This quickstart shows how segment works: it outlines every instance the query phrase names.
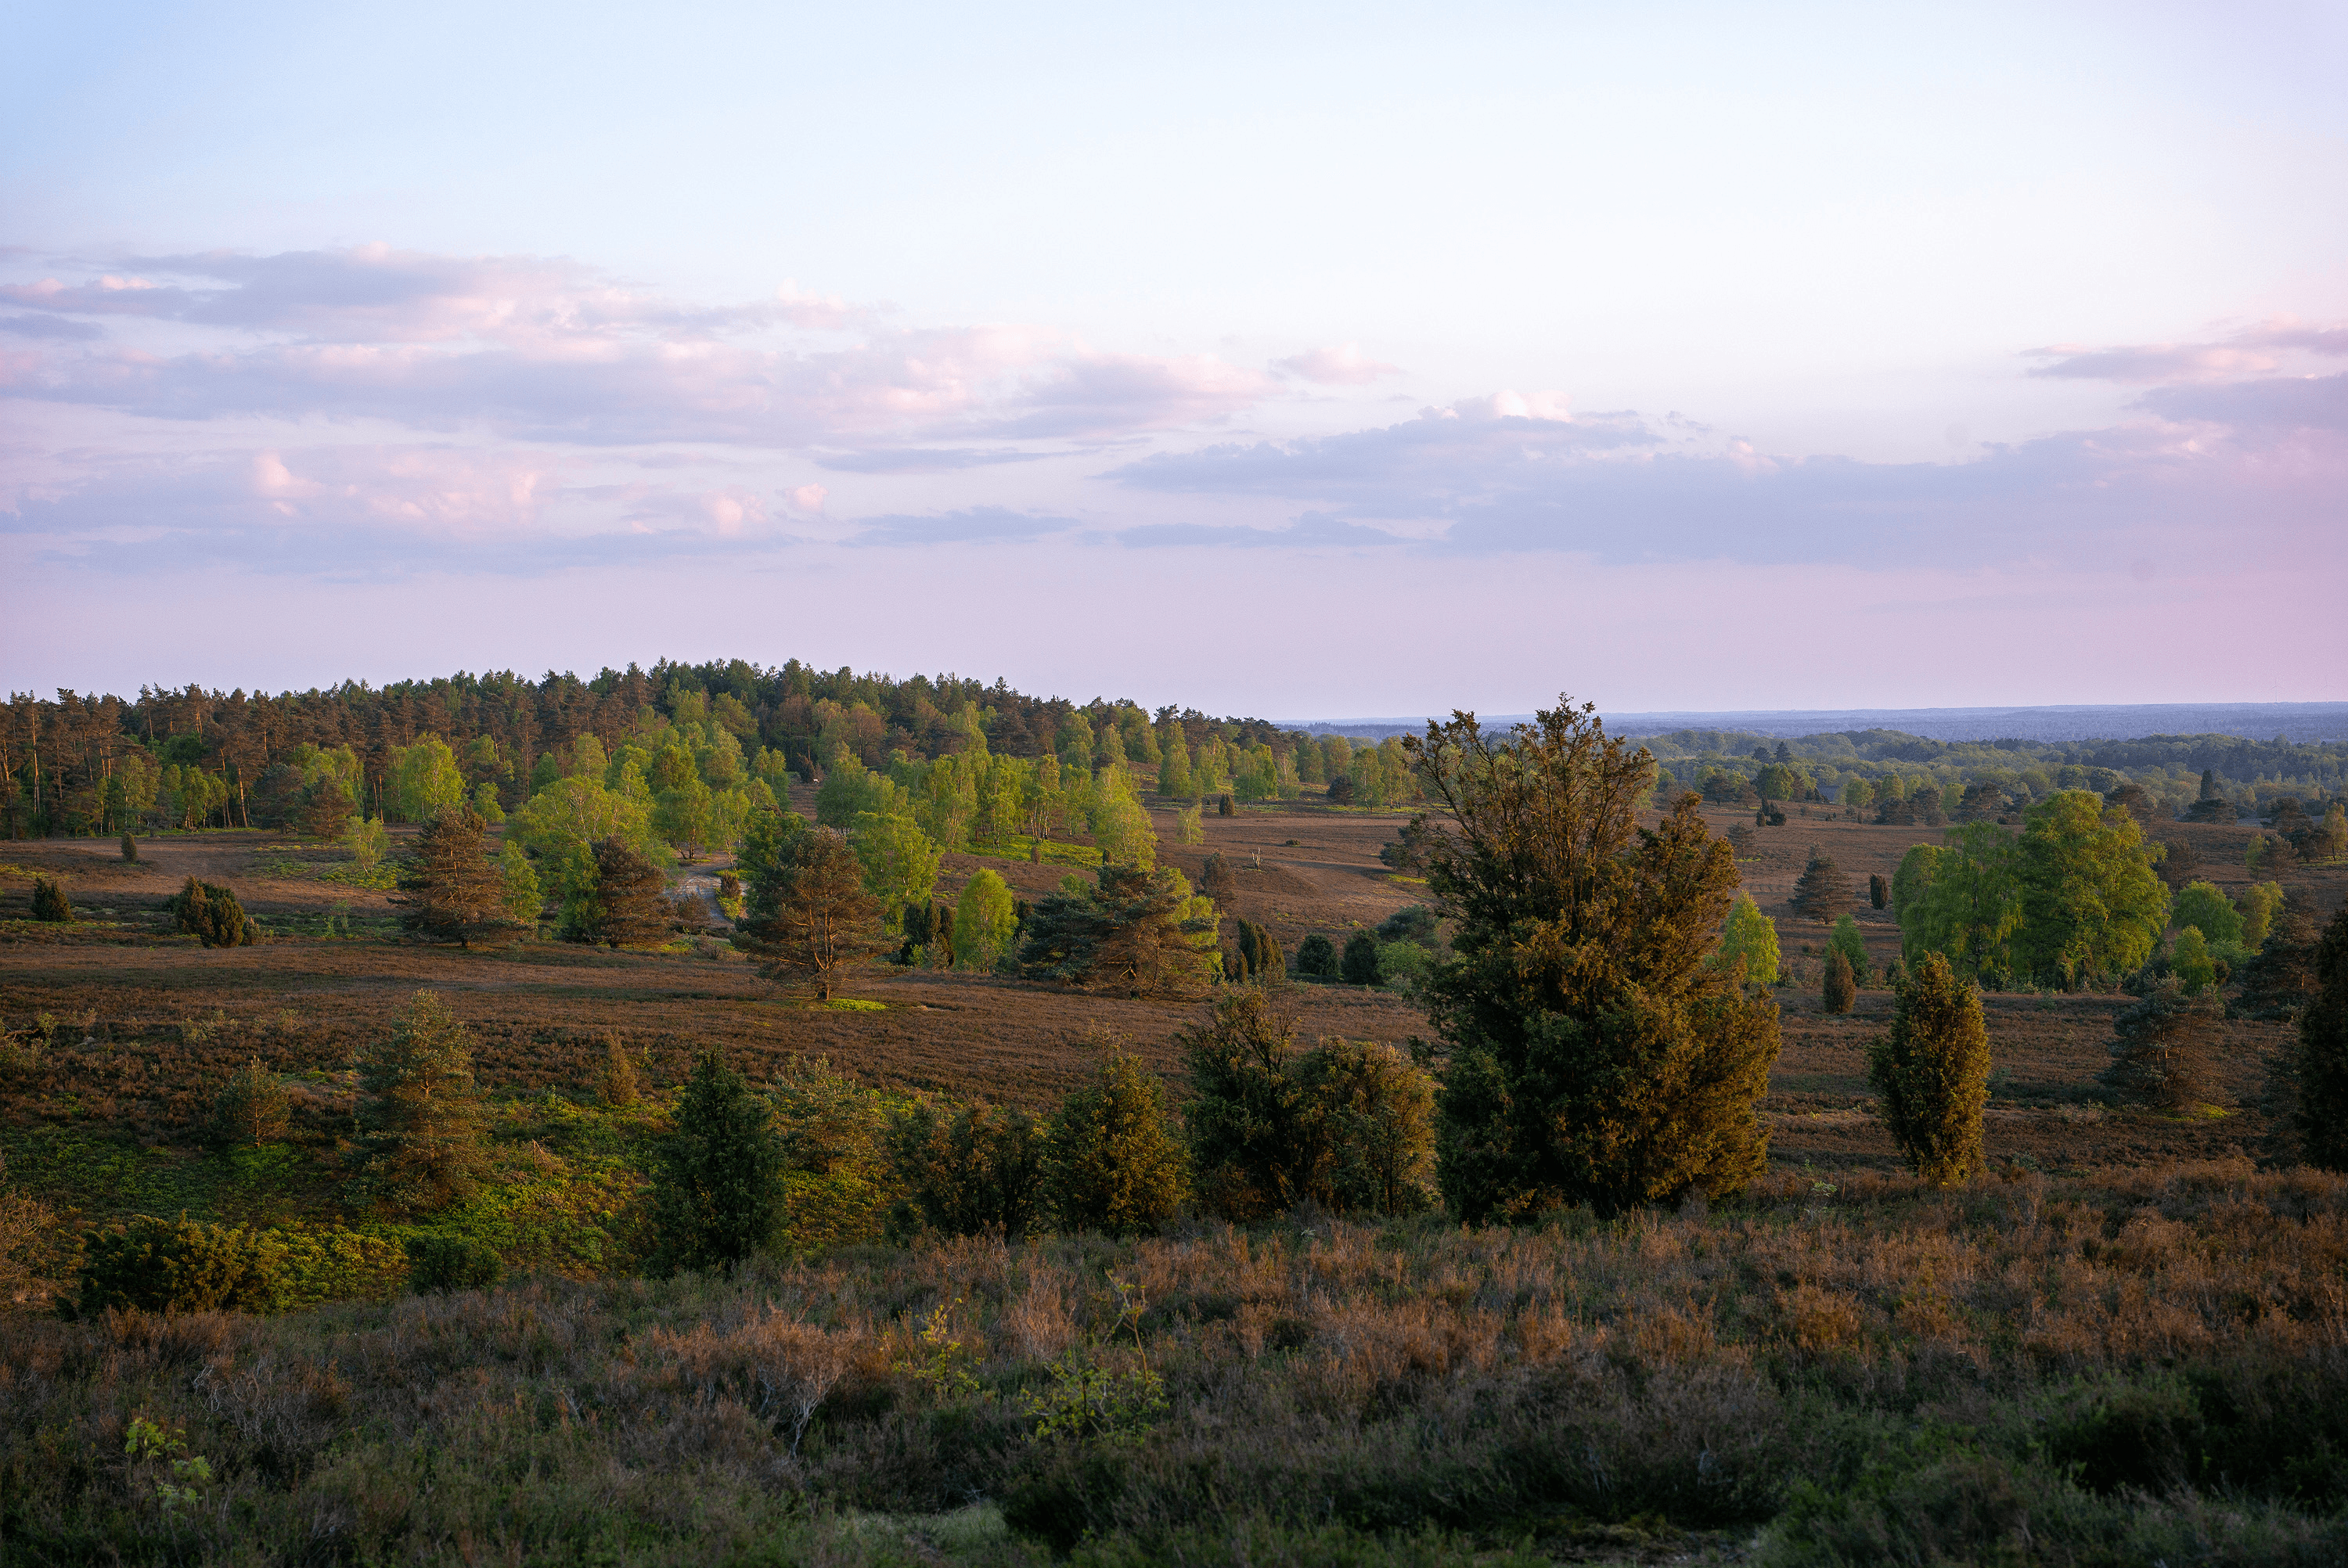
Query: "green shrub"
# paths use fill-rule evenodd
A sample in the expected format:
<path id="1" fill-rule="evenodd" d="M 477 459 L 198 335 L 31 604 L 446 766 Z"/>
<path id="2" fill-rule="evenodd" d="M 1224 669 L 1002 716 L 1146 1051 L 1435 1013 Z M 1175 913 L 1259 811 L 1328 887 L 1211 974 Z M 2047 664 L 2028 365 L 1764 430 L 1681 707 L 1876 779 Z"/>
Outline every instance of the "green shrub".
<path id="1" fill-rule="evenodd" d="M 1981 1168 L 1983 1108 L 1988 1097 L 1989 1050 L 1979 990 L 1969 982 L 1960 982 L 1945 956 L 1930 951 L 1920 958 L 1900 992 L 1892 1029 L 1870 1046 L 1869 1080 L 1880 1098 L 1880 1112 L 1896 1143 L 1921 1177 L 1942 1185 L 1955 1185 Z"/>
<path id="2" fill-rule="evenodd" d="M 1067 1095 L 1049 1122 L 1044 1187 L 1063 1228 L 1123 1234 L 1158 1229 L 1179 1212 L 1189 1188 L 1183 1153 L 1169 1126 L 1163 1089 L 1141 1064 L 1119 1053 L 1104 1061 L 1092 1082 Z"/>
<path id="3" fill-rule="evenodd" d="M 2127 1098 L 2171 1111 L 2182 1111 L 2199 1103 L 2206 1091 L 2209 1050 L 2223 1009 L 2215 996 L 2196 995 L 2175 976 L 2149 983 L 2138 1001 L 2114 1018 L 2113 1064 L 2099 1078 Z"/>
<path id="4" fill-rule="evenodd" d="M 297 1293 L 283 1239 L 274 1232 L 138 1215 L 124 1223 L 105 1227 L 85 1237 L 77 1307 L 85 1318 L 116 1307 L 158 1312 L 241 1311 L 269 1314 L 291 1307 Z"/>
<path id="5" fill-rule="evenodd" d="M 138 845 L 132 834 L 126 832 L 121 835 L 119 844 L 120 858 L 126 862 L 136 863 L 139 858 Z"/>
<path id="6" fill-rule="evenodd" d="M 951 1235 L 1020 1236 L 1035 1217 L 1041 1203 L 1042 1141 L 1033 1119 L 1019 1109 L 964 1105 L 948 1117 L 924 1101 L 900 1117 L 890 1132 L 890 1153 L 897 1181 L 907 1190 L 895 1217 L 901 1230 L 915 1222 Z"/>
<path id="7" fill-rule="evenodd" d="M 2297 1105 L 2291 1117 L 2308 1163 L 2330 1169 L 2348 1171 L 2348 906 L 2333 917 L 2315 949 L 2312 961 L 2314 993 L 2300 1015 L 2296 1051 L 2291 1054 L 2291 1071 L 2295 1081 Z"/>
<path id="8" fill-rule="evenodd" d="M 1855 918 L 1847 912 L 1837 919 L 1828 941 L 1829 950 L 1841 952 L 1849 964 L 1854 987 L 1864 987 L 1869 983 L 1869 970 L 1863 937 Z"/>
<path id="9" fill-rule="evenodd" d="M 704 1051 L 677 1100 L 673 1131 L 662 1143 L 656 1155 L 653 1202 L 658 1245 L 654 1266 L 662 1271 L 717 1266 L 730 1268 L 772 1241 L 781 1214 L 783 1153 L 773 1128 L 771 1109 L 726 1061 L 721 1051 Z"/>
<path id="10" fill-rule="evenodd" d="M 291 1096 L 277 1076 L 266 1071 L 256 1059 L 232 1075 L 213 1101 L 212 1128 L 216 1140 L 226 1146 L 258 1145 L 283 1142 L 290 1126 Z"/>
<path id="11" fill-rule="evenodd" d="M 251 945 L 258 940 L 258 927 L 242 910 L 233 892 L 225 886 L 202 882 L 191 876 L 187 878 L 180 892 L 169 900 L 168 907 L 178 930 L 197 937 L 206 948 Z"/>
<path id="12" fill-rule="evenodd" d="M 1850 964 L 1841 948 L 1830 948 L 1825 966 L 1821 999 L 1823 1010 L 1829 1014 L 1843 1015 L 1850 1012 L 1855 1001 L 1857 989 Z"/>
<path id="13" fill-rule="evenodd" d="M 1336 979 L 1340 973 L 1337 949 L 1325 934 L 1315 932 L 1305 937 L 1299 945 L 1293 968 L 1296 974 L 1320 979 Z"/>
<path id="14" fill-rule="evenodd" d="M 74 917 L 70 905 L 60 885 L 47 877 L 36 877 L 31 903 L 32 918 L 47 922 L 70 922 Z"/>
<path id="15" fill-rule="evenodd" d="M 359 1138 L 351 1154 L 360 1194 L 390 1212 L 420 1212 L 469 1199 L 488 1168 L 482 1114 L 472 1070 L 473 1036 L 435 992 L 418 990 L 386 1040 L 371 1048 L 359 1062 Z"/>
<path id="16" fill-rule="evenodd" d="M 419 1293 L 443 1293 L 487 1289 L 498 1285 L 505 1274 L 503 1259 L 497 1250 L 483 1243 L 458 1235 L 424 1235 L 410 1238 L 406 1245 L 412 1288 Z"/>
<path id="17" fill-rule="evenodd" d="M 1267 928 L 1251 920 L 1241 918 L 1234 921 L 1237 928 L 1235 961 L 1227 968 L 1231 978 L 1237 982 L 1276 982 L 1286 979 L 1287 964 L 1280 942 Z"/>
<path id="18" fill-rule="evenodd" d="M 1357 929 L 1346 939 L 1340 964 L 1340 973 L 1346 982 L 1360 985 L 1375 985 L 1379 979 L 1379 946 L 1373 933 L 1365 929 Z"/>

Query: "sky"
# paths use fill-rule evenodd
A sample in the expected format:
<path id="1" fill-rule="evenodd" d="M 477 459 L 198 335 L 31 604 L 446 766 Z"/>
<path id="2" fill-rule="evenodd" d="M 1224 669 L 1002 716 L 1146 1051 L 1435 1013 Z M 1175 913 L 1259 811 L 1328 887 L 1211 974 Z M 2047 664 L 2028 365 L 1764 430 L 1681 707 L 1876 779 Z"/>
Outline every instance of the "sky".
<path id="1" fill-rule="evenodd" d="M 1565 692 L 1612 711 L 2329 700 L 2348 694 L 2348 11 L 2320 5 L 1158 6 L 336 5 L 14 5 L 0 75 L 0 677 L 12 689 L 261 688 L 719 657 L 1006 678 L 1025 691 L 1284 716 L 1532 709 Z"/>

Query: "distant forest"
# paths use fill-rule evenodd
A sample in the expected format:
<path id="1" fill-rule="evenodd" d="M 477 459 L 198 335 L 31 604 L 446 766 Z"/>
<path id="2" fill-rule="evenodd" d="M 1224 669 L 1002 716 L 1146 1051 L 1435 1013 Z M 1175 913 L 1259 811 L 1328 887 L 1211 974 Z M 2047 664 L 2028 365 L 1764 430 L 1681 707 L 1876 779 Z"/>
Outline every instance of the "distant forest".
<path id="1" fill-rule="evenodd" d="M 1361 787 L 1339 792 L 1365 805 L 1408 800 L 1394 739 L 1354 748 L 1269 722 L 1097 697 L 1082 703 L 950 674 L 907 677 L 732 661 L 525 678 L 510 671 L 275 694 L 142 688 L 135 699 L 60 691 L 54 700 L 14 694 L 0 719 L 0 831 L 10 836 L 108 833 L 156 825 L 274 826 L 286 820 L 333 752 L 361 815 L 403 820 L 402 762 L 425 736 L 446 747 L 468 796 L 510 811 L 529 800 L 547 773 L 571 771 L 584 736 L 613 756 L 632 738 L 687 723 L 704 736 L 690 746 L 717 784 L 738 766 L 742 780 L 812 780 L 843 756 L 876 772 L 982 746 L 995 756 L 1138 766 L 1165 793 L 1196 797 L 1210 785 L 1261 798 L 1347 776 Z M 1690 790 L 1719 803 L 1819 802 L 1895 820 L 2007 815 L 2058 789 L 2139 787 L 2147 804 L 2174 815 L 2268 814 L 2287 796 L 2312 810 L 2348 789 L 2348 745 L 2201 735 L 2054 743 L 2019 740 L 1953 743 L 1879 729 L 1793 739 L 1690 729 L 1647 739 L 1663 793 Z M 1176 736 L 1187 756 L 1161 771 Z"/>

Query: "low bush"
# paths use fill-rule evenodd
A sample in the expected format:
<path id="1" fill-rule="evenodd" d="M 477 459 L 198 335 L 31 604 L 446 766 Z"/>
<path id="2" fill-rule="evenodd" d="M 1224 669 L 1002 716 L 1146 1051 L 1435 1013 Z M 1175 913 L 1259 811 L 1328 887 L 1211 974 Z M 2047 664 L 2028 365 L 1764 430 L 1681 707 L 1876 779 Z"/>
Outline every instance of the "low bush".
<path id="1" fill-rule="evenodd" d="M 231 888 L 204 882 L 189 876 L 180 892 L 171 897 L 167 904 L 177 930 L 198 938 L 206 948 L 250 945 L 259 940 L 258 926 L 246 915 Z"/>
<path id="2" fill-rule="evenodd" d="M 60 885 L 48 877 L 36 877 L 31 900 L 31 912 L 34 919 L 47 922 L 70 922 L 74 917 L 69 902 Z"/>
<path id="3" fill-rule="evenodd" d="M 406 1244 L 411 1287 L 420 1294 L 489 1289 L 502 1281 L 505 1270 L 500 1253 L 482 1242 L 460 1236 L 427 1234 L 412 1237 Z"/>

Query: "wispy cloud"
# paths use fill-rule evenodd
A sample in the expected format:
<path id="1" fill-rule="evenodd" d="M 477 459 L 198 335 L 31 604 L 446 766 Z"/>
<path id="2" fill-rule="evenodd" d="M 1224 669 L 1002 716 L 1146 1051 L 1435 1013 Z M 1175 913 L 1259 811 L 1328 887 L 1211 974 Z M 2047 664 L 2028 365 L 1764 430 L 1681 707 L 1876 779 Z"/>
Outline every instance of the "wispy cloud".
<path id="1" fill-rule="evenodd" d="M 1299 354 L 1272 362 L 1272 368 L 1278 373 L 1323 385 L 1365 385 L 1386 376 L 1401 374 L 1399 367 L 1371 359 L 1361 353 L 1357 344 L 1349 343 L 1338 346 L 1316 348 Z"/>
<path id="2" fill-rule="evenodd" d="M 1023 542 L 1073 530 L 1080 526 L 1075 519 L 995 507 L 980 507 L 937 514 L 885 516 L 863 519 L 860 532 L 850 541 L 859 545 L 924 545 L 983 542 Z"/>

